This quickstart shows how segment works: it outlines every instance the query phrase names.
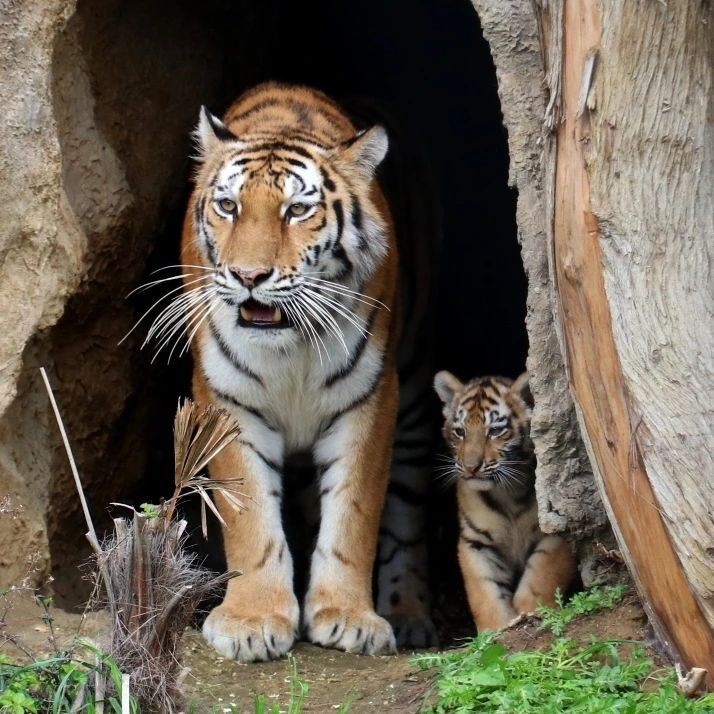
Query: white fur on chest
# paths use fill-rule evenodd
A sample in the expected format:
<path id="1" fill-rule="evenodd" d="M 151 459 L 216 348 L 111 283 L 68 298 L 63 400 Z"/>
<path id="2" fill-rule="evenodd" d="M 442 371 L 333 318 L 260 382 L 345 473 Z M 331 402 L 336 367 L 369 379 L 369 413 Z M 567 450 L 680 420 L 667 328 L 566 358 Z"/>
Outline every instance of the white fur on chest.
<path id="1" fill-rule="evenodd" d="M 202 367 L 209 384 L 216 391 L 229 396 L 248 408 L 257 410 L 282 434 L 286 454 L 311 448 L 327 422 L 370 390 L 381 369 L 382 359 L 379 349 L 368 342 L 347 376 L 334 380 L 335 375 L 348 366 L 362 338 L 357 329 L 348 324 L 341 325 L 347 350 L 336 337 L 322 334 L 322 360 L 312 343 L 300 341 L 282 348 L 269 346 L 251 341 L 245 330 L 224 319 L 214 321 L 215 337 L 208 329 L 201 344 Z"/>

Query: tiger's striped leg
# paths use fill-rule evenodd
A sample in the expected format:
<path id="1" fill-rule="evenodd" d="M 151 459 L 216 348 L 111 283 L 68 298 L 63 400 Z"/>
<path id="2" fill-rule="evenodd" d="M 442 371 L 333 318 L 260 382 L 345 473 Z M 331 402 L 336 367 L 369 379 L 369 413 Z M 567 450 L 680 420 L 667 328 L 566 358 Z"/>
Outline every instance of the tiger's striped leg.
<path id="1" fill-rule="evenodd" d="M 575 576 L 576 564 L 572 551 L 568 543 L 559 536 L 549 535 L 540 540 L 527 561 L 524 571 L 513 598 L 513 605 L 518 613 L 532 613 L 540 603 L 555 606 L 555 594 L 558 589 L 564 594 Z"/>
<path id="2" fill-rule="evenodd" d="M 203 625 L 203 637 L 222 655 L 245 662 L 275 659 L 285 654 L 293 645 L 299 625 L 299 607 L 293 591 L 293 565 L 281 523 L 281 439 L 253 415 L 240 409 L 241 433 L 237 441 L 227 447 L 211 461 L 210 472 L 213 479 L 244 478 L 240 488 L 247 509 L 238 513 L 216 492 L 216 500 L 224 521 L 223 536 L 228 568 L 243 573 L 230 581 L 223 602 L 209 614 Z M 199 390 L 193 389 L 200 401 L 201 394 Z"/>
<path id="3" fill-rule="evenodd" d="M 309 640 L 321 645 L 364 654 L 383 654 L 396 652 L 396 647 L 391 625 L 374 611 L 372 595 L 372 575 L 380 517 L 388 479 L 391 443 L 396 405 L 396 375 L 388 372 L 382 376 L 380 384 L 370 398 L 341 415 L 323 434 L 315 447 L 315 460 L 320 472 L 321 524 L 311 566 L 310 586 L 305 600 L 304 618 Z"/>
<path id="4" fill-rule="evenodd" d="M 472 527 L 462 521 L 461 530 L 458 547 L 458 558 L 464 580 L 467 597 L 471 612 L 479 632 L 486 629 L 496 630 L 506 626 L 517 616 L 512 604 L 512 569 L 492 539 L 487 531 L 473 532 Z"/>
<path id="5" fill-rule="evenodd" d="M 430 477 L 430 461 L 432 454 L 431 424 L 421 421 L 403 429 L 398 422 L 392 462 L 391 476 L 380 530 L 378 584 L 378 612 L 390 621 L 399 647 L 430 647 L 438 644 L 438 637 L 429 612 L 430 601 L 427 575 L 426 506 Z"/>
<path id="6" fill-rule="evenodd" d="M 378 612 L 392 624 L 398 647 L 402 648 L 411 647 L 421 648 L 435 646 L 438 642 L 436 631 L 430 618 L 427 573 L 427 555 L 425 509 L 420 487 L 426 480 L 417 468 L 393 466 L 380 533 L 378 581 Z"/>

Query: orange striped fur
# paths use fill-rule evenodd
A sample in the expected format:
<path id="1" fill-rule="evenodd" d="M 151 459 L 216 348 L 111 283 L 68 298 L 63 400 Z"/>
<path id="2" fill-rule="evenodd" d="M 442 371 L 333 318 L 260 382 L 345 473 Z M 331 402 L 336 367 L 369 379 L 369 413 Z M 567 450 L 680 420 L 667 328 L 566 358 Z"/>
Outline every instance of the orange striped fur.
<path id="1" fill-rule="evenodd" d="M 228 110 L 221 121 L 204 110 L 196 134 L 201 157 L 183 229 L 182 259 L 188 320 L 195 330 L 193 388 L 195 399 L 231 410 L 243 427 L 239 440 L 214 459 L 209 470 L 215 479 L 243 477 L 249 508 L 239 515 L 216 497 L 226 525 L 223 534 L 228 566 L 244 573 L 230 583 L 223 603 L 209 613 L 203 635 L 222 654 L 245 662 L 279 657 L 290 649 L 302 624 L 309 640 L 322 645 L 372 654 L 393 652 L 396 645 L 390 624 L 374 612 L 371 585 L 380 515 L 387 485 L 398 394 L 395 366 L 397 254 L 388 208 L 373 176 L 387 149 L 387 138 L 380 126 L 359 134 L 341 109 L 321 93 L 307 88 L 268 84 L 244 94 Z M 311 565 L 309 585 L 302 612 L 293 591 L 293 565 L 281 523 L 282 471 L 287 455 L 311 451 L 320 477 L 321 523 Z"/>
<path id="2" fill-rule="evenodd" d="M 575 575 L 575 563 L 569 545 L 559 536 L 545 535 L 540 531 L 535 496 L 535 459 L 530 434 L 531 400 L 526 373 L 514 381 L 500 377 L 478 378 L 464 384 L 448 372 L 439 372 L 435 378 L 435 388 L 444 405 L 443 435 L 453 454 L 452 473 L 456 477 L 460 530 L 458 554 L 470 608 L 478 630 L 503 628 L 519 614 L 533 611 L 539 602 L 553 606 L 556 590 L 566 591 Z"/>

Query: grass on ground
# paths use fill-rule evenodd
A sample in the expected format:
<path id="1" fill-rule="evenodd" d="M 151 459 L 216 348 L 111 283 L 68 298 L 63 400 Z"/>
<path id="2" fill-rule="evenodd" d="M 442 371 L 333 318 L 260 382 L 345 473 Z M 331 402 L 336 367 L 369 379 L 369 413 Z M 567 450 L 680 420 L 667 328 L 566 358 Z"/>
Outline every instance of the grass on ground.
<path id="1" fill-rule="evenodd" d="M 644 643 L 630 640 L 600 639 L 593 637 L 584 643 L 562 635 L 575 617 L 611 607 L 621 599 L 627 588 L 618 585 L 588 590 L 553 608 L 540 607 L 541 628 L 549 630 L 554 636 L 552 642 L 541 649 L 509 653 L 492 632 L 482 632 L 466 648 L 449 652 L 416 656 L 414 661 L 422 669 L 434 668 L 435 672 L 433 699 L 428 711 L 432 714 L 488 713 L 579 714 L 675 714 L 691 712 L 714 712 L 714 693 L 695 699 L 686 699 L 677 688 L 674 670 L 656 670 L 644 647 Z"/>

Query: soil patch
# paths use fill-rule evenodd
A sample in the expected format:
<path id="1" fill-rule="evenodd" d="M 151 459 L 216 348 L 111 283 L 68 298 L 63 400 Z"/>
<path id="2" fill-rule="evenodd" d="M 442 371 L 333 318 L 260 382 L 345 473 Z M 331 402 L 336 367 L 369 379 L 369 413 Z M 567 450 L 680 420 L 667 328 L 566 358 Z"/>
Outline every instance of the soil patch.
<path id="1" fill-rule="evenodd" d="M 650 629 L 642 607 L 634 594 L 628 594 L 612 608 L 604 609 L 588 615 L 577 616 L 568 624 L 565 635 L 581 644 L 587 644 L 592 637 L 601 639 L 629 640 L 646 643 L 651 648 L 652 644 Z M 510 651 L 519 651 L 527 649 L 540 649 L 547 646 L 553 641 L 554 637 L 549 631 L 540 628 L 540 620 L 536 617 L 530 617 L 505 632 L 497 639 Z M 653 651 L 650 656 L 660 657 Z"/>
<path id="2" fill-rule="evenodd" d="M 296 677 L 291 673 L 291 663 L 286 660 L 259 664 L 245 665 L 223 658 L 205 644 L 197 631 L 188 629 L 182 648 L 182 663 L 190 669 L 184 683 L 187 698 L 194 704 L 196 713 L 229 711 L 252 712 L 256 696 L 264 695 L 268 711 L 274 702 L 285 712 L 298 680 L 307 683 L 308 691 L 302 708 L 304 712 L 339 711 L 342 705 L 349 704 L 349 712 L 384 711 L 407 714 L 419 712 L 428 701 L 431 688 L 431 672 L 418 671 L 411 661 L 411 652 L 392 657 L 370 657 L 346 654 L 300 642 L 293 651 Z M 628 595 L 613 608 L 576 618 L 568 625 L 566 635 L 585 644 L 593 637 L 644 642 L 656 667 L 667 664 L 651 645 L 649 630 L 642 608 L 634 595 Z M 25 648 L 38 655 L 50 652 L 49 627 L 41 618 L 42 612 L 28 594 L 11 596 L 4 631 L 20 638 Z M 105 613 L 90 613 L 86 618 L 53 608 L 53 627 L 60 647 L 67 644 L 80 632 L 102 644 L 102 632 L 106 630 L 107 620 Z M 511 651 L 546 647 L 552 640 L 554 635 L 539 628 L 538 618 L 528 618 L 500 636 L 499 640 Z M 6 642 L 0 651 L 21 658 L 23 654 Z M 4 637 L 0 622 L 0 643 Z"/>
<path id="3" fill-rule="evenodd" d="M 349 703 L 349 712 L 386 711 L 405 714 L 418 711 L 428 684 L 428 673 L 418 671 L 410 662 L 411 654 L 403 654 L 393 657 L 372 657 L 348 654 L 321 648 L 305 643 L 299 643 L 293 651 L 298 678 L 307 683 L 308 691 L 303 708 L 304 712 L 325 712 L 339 710 L 340 706 Z M 221 657 L 205 643 L 197 632 L 187 634 L 182 662 L 192 669 L 186 680 L 186 694 L 196 703 L 199 712 L 209 711 L 211 706 L 235 704 L 239 712 L 252 711 L 256 695 L 263 694 L 269 706 L 274 702 L 279 704 L 282 710 L 286 710 L 290 695 L 292 678 L 289 663 L 284 660 L 257 664 L 239 664 Z"/>

